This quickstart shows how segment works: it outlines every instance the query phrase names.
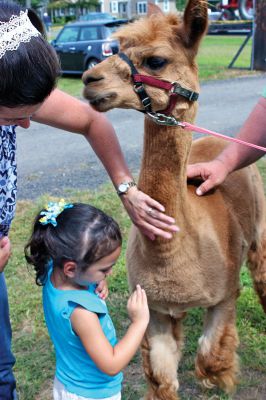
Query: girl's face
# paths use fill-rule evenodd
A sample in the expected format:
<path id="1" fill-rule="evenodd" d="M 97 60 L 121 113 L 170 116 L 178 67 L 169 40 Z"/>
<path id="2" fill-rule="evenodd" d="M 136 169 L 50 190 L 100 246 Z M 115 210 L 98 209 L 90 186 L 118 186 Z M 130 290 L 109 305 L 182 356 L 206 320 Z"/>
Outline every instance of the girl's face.
<path id="1" fill-rule="evenodd" d="M 25 129 L 29 128 L 30 124 L 30 118 L 38 111 L 42 104 L 37 104 L 39 105 L 35 105 L 12 108 L 4 107 L 0 106 L 0 125 L 16 125 L 20 126 Z"/>
<path id="2" fill-rule="evenodd" d="M 90 283 L 98 283 L 103 280 L 112 273 L 112 269 L 121 253 L 121 248 L 120 246 L 110 254 L 102 258 L 96 262 L 92 264 L 84 271 L 80 272 L 76 269 L 75 281 L 78 285 L 87 287 Z"/>

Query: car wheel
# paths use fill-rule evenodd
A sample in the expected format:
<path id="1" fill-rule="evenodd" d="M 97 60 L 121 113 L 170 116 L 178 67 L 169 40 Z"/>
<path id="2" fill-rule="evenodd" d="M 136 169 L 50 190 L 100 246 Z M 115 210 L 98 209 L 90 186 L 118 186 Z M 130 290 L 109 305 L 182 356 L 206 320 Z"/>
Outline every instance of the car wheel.
<path id="1" fill-rule="evenodd" d="M 254 11 L 253 6 L 253 2 L 250 0 L 240 0 L 239 5 L 239 13 L 242 19 L 244 20 L 248 20 L 253 19 Z"/>
<path id="2" fill-rule="evenodd" d="M 90 69 L 92 68 L 99 63 L 96 59 L 92 59 L 88 60 L 88 61 L 86 65 L 86 69 Z"/>

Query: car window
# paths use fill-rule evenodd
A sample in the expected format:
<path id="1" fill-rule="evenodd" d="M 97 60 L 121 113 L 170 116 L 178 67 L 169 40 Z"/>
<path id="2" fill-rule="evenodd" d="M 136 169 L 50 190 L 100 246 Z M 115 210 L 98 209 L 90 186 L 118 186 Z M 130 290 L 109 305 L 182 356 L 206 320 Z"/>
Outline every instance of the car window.
<path id="1" fill-rule="evenodd" d="M 98 28 L 95 26 L 91 26 L 89 27 L 82 27 L 81 29 L 79 41 L 84 41 L 95 40 L 99 39 Z"/>
<path id="2" fill-rule="evenodd" d="M 104 35 L 107 39 L 108 38 L 122 25 L 111 25 L 109 26 L 105 26 L 104 29 Z"/>
<path id="3" fill-rule="evenodd" d="M 94 12 L 87 14 L 86 14 L 79 17 L 79 20 L 82 21 L 88 21 L 103 20 L 101 19 L 108 20 L 112 20 L 116 18 L 111 15 L 112 14 L 98 12 L 92 13 Z"/>
<path id="4" fill-rule="evenodd" d="M 78 36 L 79 32 L 79 27 L 65 27 L 59 35 L 57 39 L 56 38 L 56 43 L 60 43 L 73 42 L 77 41 Z"/>

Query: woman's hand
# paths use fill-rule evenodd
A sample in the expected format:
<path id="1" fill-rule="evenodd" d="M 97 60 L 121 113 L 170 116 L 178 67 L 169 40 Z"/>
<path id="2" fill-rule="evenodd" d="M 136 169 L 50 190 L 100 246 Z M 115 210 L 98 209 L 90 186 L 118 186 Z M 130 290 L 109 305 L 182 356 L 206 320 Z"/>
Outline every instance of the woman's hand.
<path id="1" fill-rule="evenodd" d="M 8 261 L 11 254 L 11 244 L 8 237 L 5 236 L 0 239 L 0 272 L 4 272 L 3 271 Z"/>
<path id="2" fill-rule="evenodd" d="M 95 293 L 103 300 L 105 300 L 108 296 L 109 292 L 107 282 L 104 278 L 104 280 L 100 281 L 97 286 L 95 290 Z"/>
<path id="3" fill-rule="evenodd" d="M 140 230 L 144 234 L 153 240 L 158 236 L 168 239 L 172 238 L 172 233 L 178 232 L 179 228 L 175 224 L 175 219 L 164 214 L 164 207 L 159 203 L 135 187 L 133 187 L 128 191 L 126 195 L 122 195 L 121 199 L 132 221 Z"/>
<path id="4" fill-rule="evenodd" d="M 229 170 L 223 161 L 217 158 L 209 162 L 204 163 L 200 163 L 188 165 L 187 172 L 187 177 L 192 178 L 201 177 L 204 182 L 196 189 L 196 194 L 200 196 L 203 195 L 215 187 L 221 184 L 225 179 L 229 173 Z"/>

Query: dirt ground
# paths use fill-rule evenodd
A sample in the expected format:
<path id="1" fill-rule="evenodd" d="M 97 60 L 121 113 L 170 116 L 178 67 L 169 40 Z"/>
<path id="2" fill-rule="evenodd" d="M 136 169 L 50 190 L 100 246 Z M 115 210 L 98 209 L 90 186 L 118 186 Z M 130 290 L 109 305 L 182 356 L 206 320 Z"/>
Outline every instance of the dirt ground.
<path id="1" fill-rule="evenodd" d="M 236 400 L 266 400 L 266 375 L 256 371 L 244 370 L 241 375 L 241 382 L 235 394 L 229 399 Z M 225 397 L 220 393 L 213 391 L 204 392 L 204 390 L 197 382 L 193 375 L 193 371 L 191 371 L 189 378 L 185 379 L 184 374 L 180 374 L 180 399 L 185 400 L 216 400 L 225 399 Z M 140 367 L 139 363 L 132 363 L 127 368 L 124 374 L 125 378 L 124 384 L 126 388 L 126 392 L 122 399 L 123 400 L 142 400 L 145 390 L 145 383 L 142 370 Z M 52 400 L 52 384 L 49 380 L 44 386 L 43 389 L 35 399 L 36 400 Z M 189 379 L 189 383 L 185 382 Z"/>
<path id="2" fill-rule="evenodd" d="M 179 392 L 180 400 L 223 400 L 227 399 L 238 400 L 266 400 L 266 378 L 265 374 L 258 371 L 246 370 L 241 370 L 240 383 L 235 394 L 231 397 L 227 397 L 220 391 L 214 389 L 206 391 L 198 382 L 194 376 L 194 371 L 179 374 L 180 389 Z M 131 389 L 122 400 L 141 400 L 143 395 L 145 392 L 145 383 L 142 370 L 140 367 L 139 363 L 133 363 L 125 370 L 125 380 L 124 382 L 127 387 Z M 136 393 L 140 393 L 140 397 L 138 397 Z M 136 394 L 130 394 L 131 391 Z"/>

